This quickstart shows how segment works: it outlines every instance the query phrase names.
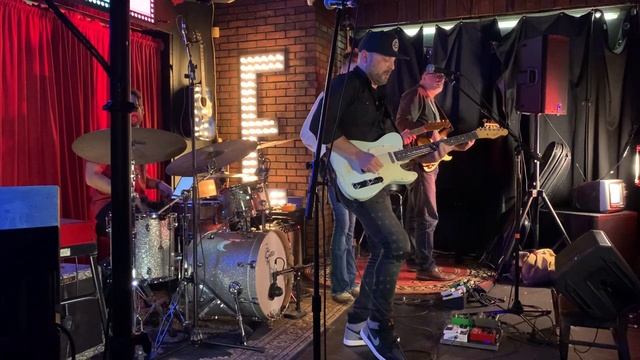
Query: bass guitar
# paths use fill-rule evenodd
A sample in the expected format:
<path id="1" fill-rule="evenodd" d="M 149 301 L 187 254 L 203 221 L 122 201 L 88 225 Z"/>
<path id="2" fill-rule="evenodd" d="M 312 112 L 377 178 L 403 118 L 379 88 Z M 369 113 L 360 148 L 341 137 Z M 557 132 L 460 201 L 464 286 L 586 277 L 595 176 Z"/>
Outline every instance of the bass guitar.
<path id="1" fill-rule="evenodd" d="M 359 149 L 375 155 L 384 166 L 377 173 L 365 172 L 358 168 L 357 164 L 335 152 L 331 153 L 330 162 L 335 172 L 337 185 L 346 197 L 353 200 L 364 201 L 374 196 L 386 186 L 390 184 L 410 184 L 417 178 L 417 173 L 403 169 L 401 165 L 414 158 L 437 151 L 438 144 L 443 143 L 453 146 L 473 140 L 486 138 L 493 139 L 507 135 L 507 130 L 494 125 L 490 126 L 486 125 L 468 133 L 448 138 L 432 143 L 403 149 L 402 137 L 397 133 L 389 133 L 374 142 L 350 141 Z"/>

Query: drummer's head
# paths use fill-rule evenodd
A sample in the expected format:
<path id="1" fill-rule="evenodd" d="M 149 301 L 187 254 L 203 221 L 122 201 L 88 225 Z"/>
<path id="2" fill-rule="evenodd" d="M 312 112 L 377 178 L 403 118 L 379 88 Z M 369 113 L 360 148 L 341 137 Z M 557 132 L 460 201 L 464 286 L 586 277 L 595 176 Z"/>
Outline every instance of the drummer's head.
<path id="1" fill-rule="evenodd" d="M 131 123 L 133 127 L 138 127 L 142 126 L 144 118 L 144 109 L 142 103 L 142 95 L 140 91 L 136 89 L 132 89 L 130 98 L 132 103 L 133 103 L 135 108 L 131 115 Z"/>

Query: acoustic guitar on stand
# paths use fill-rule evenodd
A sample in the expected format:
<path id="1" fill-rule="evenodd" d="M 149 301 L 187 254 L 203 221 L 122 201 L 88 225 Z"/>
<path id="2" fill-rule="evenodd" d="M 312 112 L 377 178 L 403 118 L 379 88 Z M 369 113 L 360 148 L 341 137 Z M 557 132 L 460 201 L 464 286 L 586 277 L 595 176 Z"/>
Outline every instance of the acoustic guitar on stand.
<path id="1" fill-rule="evenodd" d="M 348 198 L 353 200 L 364 201 L 374 196 L 386 186 L 390 184 L 410 184 L 418 177 L 416 172 L 404 170 L 401 165 L 412 159 L 437 151 L 439 142 L 453 146 L 477 139 L 493 139 L 507 135 L 508 131 L 495 124 L 486 123 L 484 126 L 468 133 L 440 140 L 436 142 L 417 146 L 404 149 L 401 135 L 397 133 L 389 133 L 374 142 L 350 141 L 359 149 L 375 155 L 383 165 L 382 169 L 377 172 L 364 172 L 357 164 L 335 152 L 330 155 L 330 162 L 336 174 L 336 182 L 343 194 Z"/>
<path id="2" fill-rule="evenodd" d="M 194 102 L 193 115 L 196 119 L 196 135 L 203 140 L 211 140 L 215 138 L 215 125 L 213 115 L 213 104 L 211 100 L 210 90 L 206 84 L 206 74 L 205 69 L 206 67 L 204 51 L 204 43 L 199 32 L 195 32 L 195 39 L 199 46 L 200 63 L 199 66 L 201 75 L 201 79 L 200 83 L 195 85 L 194 90 Z"/>

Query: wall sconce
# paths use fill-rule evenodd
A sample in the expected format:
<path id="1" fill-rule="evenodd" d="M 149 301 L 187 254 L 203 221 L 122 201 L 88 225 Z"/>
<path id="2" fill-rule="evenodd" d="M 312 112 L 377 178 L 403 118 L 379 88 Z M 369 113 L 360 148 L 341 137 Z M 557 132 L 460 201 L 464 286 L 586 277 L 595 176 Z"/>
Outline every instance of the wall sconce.
<path id="1" fill-rule="evenodd" d="M 257 74 L 262 73 L 282 71 L 285 69 L 285 53 L 282 51 L 262 54 L 242 55 L 240 59 L 241 128 L 241 133 L 242 139 L 257 141 L 259 137 L 275 136 L 278 135 L 278 125 L 276 119 L 258 118 L 257 108 L 258 100 L 257 95 L 258 91 L 257 86 Z M 243 182 L 258 180 L 255 174 L 257 167 L 257 152 L 253 152 L 243 159 L 242 164 Z"/>

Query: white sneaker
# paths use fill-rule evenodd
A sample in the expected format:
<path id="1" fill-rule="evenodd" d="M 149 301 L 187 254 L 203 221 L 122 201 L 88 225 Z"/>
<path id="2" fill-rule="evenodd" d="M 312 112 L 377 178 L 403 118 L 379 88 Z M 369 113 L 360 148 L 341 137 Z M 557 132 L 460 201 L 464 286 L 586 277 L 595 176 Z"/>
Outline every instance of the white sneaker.
<path id="1" fill-rule="evenodd" d="M 360 292 L 360 285 L 355 285 L 351 290 L 350 288 L 349 293 L 355 298 L 357 298 L 359 296 Z"/>
<path id="2" fill-rule="evenodd" d="M 332 299 L 337 303 L 346 304 L 351 302 L 354 301 L 354 297 L 348 292 L 347 293 L 346 291 L 341 293 L 335 294 L 332 295 Z"/>
<path id="3" fill-rule="evenodd" d="M 343 344 L 350 347 L 363 346 L 367 345 L 362 338 L 360 334 L 361 330 L 365 327 L 367 322 L 363 320 L 363 322 L 351 324 L 347 322 L 345 329 L 343 340 Z"/>

